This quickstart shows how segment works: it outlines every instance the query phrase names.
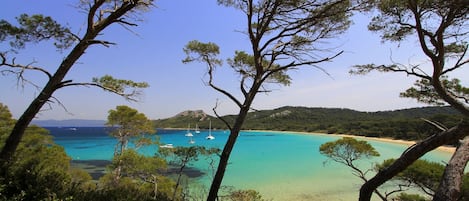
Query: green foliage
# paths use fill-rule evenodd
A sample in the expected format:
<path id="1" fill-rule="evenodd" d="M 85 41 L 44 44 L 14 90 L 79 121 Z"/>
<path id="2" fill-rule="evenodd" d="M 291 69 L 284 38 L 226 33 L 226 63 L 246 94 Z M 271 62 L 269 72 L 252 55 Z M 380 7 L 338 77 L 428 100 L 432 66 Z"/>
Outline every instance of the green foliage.
<path id="1" fill-rule="evenodd" d="M 119 180 L 119 182 L 114 182 L 112 174 L 107 174 L 100 178 L 99 184 L 99 188 L 96 190 L 88 192 L 79 196 L 77 200 L 83 201 L 92 200 L 107 201 L 105 200 L 120 201 L 141 201 L 155 201 L 153 200 L 162 201 L 170 201 L 164 193 L 158 192 L 155 199 L 154 189 L 152 184 L 142 182 L 128 177 L 124 177 Z"/>
<path id="2" fill-rule="evenodd" d="M 250 55 L 243 51 L 236 51 L 233 59 L 229 59 L 227 60 L 229 64 L 235 72 L 239 73 L 243 77 L 250 78 L 253 80 L 256 78 L 259 66 L 256 65 L 256 60 L 253 55 Z M 279 83 L 288 86 L 291 82 L 291 77 L 284 72 L 286 71 L 277 71 L 281 66 L 277 64 L 273 64 L 272 62 L 264 59 L 261 63 L 262 71 L 268 72 L 269 71 L 273 73 L 264 81 L 274 83 Z"/>
<path id="3" fill-rule="evenodd" d="M 199 156 L 208 156 L 212 155 L 217 154 L 221 151 L 219 148 L 209 148 L 202 146 L 192 146 L 188 147 L 176 146 L 178 147 L 170 148 L 161 148 L 157 151 L 159 156 L 173 158 L 169 160 L 173 163 L 180 164 L 184 162 L 191 161 L 197 161 Z"/>
<path id="4" fill-rule="evenodd" d="M 96 78 L 96 77 L 92 79 L 93 84 L 102 88 L 107 91 L 113 92 L 126 98 L 126 99 L 133 100 L 132 96 L 133 97 L 140 95 L 141 93 L 140 89 L 149 87 L 149 84 L 145 82 L 135 82 L 131 80 L 116 79 L 109 75 L 105 75 L 105 76 L 98 78 Z"/>
<path id="5" fill-rule="evenodd" d="M 435 30 L 440 28 L 433 23 L 426 23 L 429 22 L 435 22 L 445 18 L 445 16 L 452 16 L 449 18 L 444 19 L 449 21 L 445 24 L 448 36 L 452 35 L 461 30 L 461 26 L 467 25 L 468 11 L 467 2 L 459 0 L 442 0 L 420 1 L 394 0 L 385 0 L 383 1 L 377 1 L 377 7 L 381 14 L 373 18 L 369 26 L 370 31 L 382 32 L 382 38 L 386 40 L 396 41 L 400 41 L 411 35 L 416 30 L 412 23 L 415 23 L 414 14 L 411 9 L 418 9 L 418 17 L 424 29 L 428 31 Z"/>
<path id="6" fill-rule="evenodd" d="M 1 175 L 0 182 L 0 200 L 40 200 L 67 199 L 70 197 L 70 193 L 74 188 L 78 190 L 83 190 L 91 177 L 88 174 L 81 171 L 72 171 L 70 167 L 70 159 L 66 154 L 63 148 L 53 143 L 52 139 L 47 130 L 34 126 L 28 127 L 10 163 L 6 164 L 5 171 L 5 175 Z M 2 147 L 5 142 L 6 137 L 13 126 L 15 121 L 11 118 L 11 114 L 6 106 L 0 104 L 0 136 Z"/>
<path id="7" fill-rule="evenodd" d="M 349 137 L 343 137 L 343 138 L 335 141 L 326 143 L 321 145 L 319 149 L 320 153 L 326 156 L 336 162 L 344 164 L 348 166 L 353 166 L 353 162 L 361 159 L 375 157 L 380 155 L 367 141 L 359 140 Z"/>
<path id="8" fill-rule="evenodd" d="M 214 154 L 218 154 L 221 150 L 217 148 L 208 148 L 201 146 L 180 147 L 178 146 L 179 147 L 169 148 L 162 148 L 158 150 L 158 152 L 161 156 L 166 157 L 171 157 L 174 159 L 170 161 L 177 164 L 187 164 L 188 162 L 197 161 L 199 156 L 201 155 L 208 156 Z"/>
<path id="9" fill-rule="evenodd" d="M 204 43 L 194 40 L 187 43 L 183 50 L 186 55 L 186 57 L 183 61 L 183 63 L 187 63 L 195 61 L 199 61 L 207 62 L 214 66 L 221 65 L 222 61 L 216 58 L 220 52 L 219 51 L 219 47 L 215 43 L 207 42 L 209 43 Z"/>
<path id="10" fill-rule="evenodd" d="M 394 179 L 411 182 L 411 183 L 420 188 L 424 192 L 430 192 L 432 195 L 437 189 L 444 171 L 445 166 L 439 163 L 429 161 L 425 160 L 417 160 L 411 165 L 403 171 L 398 174 Z M 376 167 L 378 171 L 392 164 L 396 159 L 388 159 L 383 162 Z"/>
<path id="11" fill-rule="evenodd" d="M 9 110 L 7 106 L 0 103 L 0 143 L 0 148 L 3 148 L 4 144 L 5 141 L 9 133 L 10 133 L 15 121 L 12 119 L 12 115 Z"/>
<path id="12" fill-rule="evenodd" d="M 118 139 L 114 156 L 112 163 L 109 167 L 112 171 L 100 179 L 100 183 L 108 190 L 112 191 L 121 189 L 127 189 L 122 192 L 135 193 L 136 197 L 129 197 L 129 195 L 124 195 L 117 199 L 124 200 L 127 198 L 131 200 L 142 200 L 155 199 L 163 194 L 165 199 L 170 196 L 170 190 L 173 185 L 171 181 L 159 173 L 166 168 L 166 163 L 162 158 L 156 157 L 147 157 L 139 154 L 133 149 L 127 149 L 127 144 L 129 139 L 133 139 L 137 149 L 140 146 L 155 143 L 150 139 L 146 135 L 155 133 L 153 122 L 146 117 L 143 113 L 139 113 L 138 111 L 127 106 L 117 106 L 115 110 L 110 110 L 109 112 L 107 125 L 113 127 L 110 134 Z M 157 188 L 161 183 L 164 188 Z"/>
<path id="13" fill-rule="evenodd" d="M 402 97 L 409 98 L 413 98 L 420 102 L 436 105 L 443 105 L 446 103 L 439 95 L 435 90 L 431 83 L 428 79 L 417 80 L 414 84 L 414 87 L 409 88 L 404 92 L 399 95 Z M 445 75 L 441 81 L 446 90 L 450 91 L 454 96 L 463 99 L 469 99 L 469 88 L 462 86 L 460 80 L 455 78 L 449 81 Z"/>
<path id="14" fill-rule="evenodd" d="M 137 153 L 133 148 L 125 151 L 120 155 L 114 157 L 110 166 L 109 165 L 110 172 L 102 177 L 100 179 L 99 183 L 100 189 L 103 189 L 106 194 L 124 189 L 128 189 L 122 192 L 133 193 L 135 194 L 117 196 L 119 200 L 127 200 L 125 199 L 136 200 L 140 199 L 147 200 L 151 200 L 155 194 L 155 187 L 157 192 L 157 197 L 165 198 L 170 196 L 174 185 L 174 182 L 160 174 L 166 169 L 166 163 L 164 159 L 155 156 L 153 157 L 144 156 Z M 118 168 L 120 168 L 120 175 L 118 180 L 116 180 L 113 171 Z"/>
<path id="15" fill-rule="evenodd" d="M 176 184 L 173 191 L 173 200 L 177 198 L 177 193 L 181 192 L 179 191 L 179 185 L 182 184 L 185 177 L 183 177 L 183 172 L 186 166 L 190 164 L 199 160 L 199 156 L 204 156 L 209 157 L 212 155 L 220 153 L 220 149 L 216 148 L 207 148 L 202 146 L 180 147 L 171 148 L 160 148 L 157 153 L 162 157 L 166 158 L 170 164 L 176 166 L 178 169 L 177 175 Z M 183 186 L 186 188 L 188 186 Z"/>
<path id="16" fill-rule="evenodd" d="M 52 197 L 64 198 L 68 186 L 71 182 L 71 176 L 68 174 L 70 158 L 65 153 L 62 147 L 52 144 L 51 139 L 46 130 L 38 127 L 29 127 L 26 132 L 13 159 L 7 167 L 7 175 L 3 179 L 2 183 L 6 185 L 3 192 L 1 194 L 7 198 L 15 198 L 27 200 L 40 200 Z"/>
<path id="17" fill-rule="evenodd" d="M 16 18 L 20 26 L 15 26 L 4 20 L 0 20 L 0 41 L 10 40 L 10 46 L 16 49 L 20 49 L 25 48 L 26 43 L 32 42 L 35 43 L 40 42 L 44 40 L 48 40 L 52 39 L 56 41 L 54 44 L 58 49 L 62 49 L 69 48 L 77 39 L 73 35 L 68 28 L 62 26 L 50 17 L 41 15 L 31 15 L 23 14 Z"/>
<path id="18" fill-rule="evenodd" d="M 110 135 L 118 139 L 117 149 L 115 151 L 115 155 L 121 154 L 127 147 L 129 139 L 135 140 L 135 144 L 137 148 L 142 145 L 145 145 L 153 142 L 150 140 L 143 140 L 141 139 L 147 137 L 146 135 L 154 134 L 155 132 L 153 122 L 146 117 L 143 113 L 140 113 L 136 110 L 127 106 L 122 105 L 116 107 L 116 110 L 109 110 L 108 120 L 106 124 L 112 128 L 114 128 L 110 131 Z"/>
<path id="19" fill-rule="evenodd" d="M 113 179 L 112 173 L 103 176 L 98 183 L 91 181 L 91 176 L 83 170 L 70 167 L 70 159 L 66 154 L 63 147 L 54 144 L 47 130 L 33 126 L 28 128 L 13 158 L 6 168 L 5 175 L 0 176 L 0 200 L 66 200 L 83 201 L 94 200 L 98 201 L 117 200 L 125 201 L 130 200 L 154 200 L 167 201 L 174 186 L 174 182 L 160 174 L 166 165 L 163 159 L 155 157 L 147 157 L 139 155 L 134 150 L 129 150 L 114 159 L 113 165 L 117 164 L 117 161 L 123 161 L 122 166 L 123 177 L 116 183 Z M 0 143 L 3 145 L 8 134 L 15 122 L 6 106 L 0 103 Z M 158 187 L 155 198 L 155 181 Z"/>
<path id="20" fill-rule="evenodd" d="M 437 189 L 440 183 L 441 178 L 444 172 L 445 167 L 443 164 L 429 161 L 425 160 L 417 160 L 410 166 L 393 178 L 395 180 L 409 182 L 415 186 L 421 189 L 422 192 L 432 195 Z M 469 173 L 465 173 L 463 177 L 461 188 L 461 197 L 457 200 L 466 200 L 469 196 Z M 415 195 L 402 194 L 397 198 L 400 200 L 426 200 L 419 196 Z M 384 161 L 376 166 L 376 170 L 379 171 L 393 163 L 396 159 L 389 159 Z"/>
<path id="21" fill-rule="evenodd" d="M 140 113 L 136 110 L 124 105 L 116 106 L 116 110 L 110 110 L 109 112 L 107 125 L 112 126 L 117 126 L 122 127 L 123 131 L 121 132 L 126 132 L 132 135 L 132 136 L 139 135 L 146 132 L 155 132 L 151 129 L 153 124 L 147 120 L 146 116 L 142 113 Z M 132 130 L 138 130 L 135 132 L 129 132 Z"/>
<path id="22" fill-rule="evenodd" d="M 159 175 L 159 171 L 160 172 L 166 169 L 166 163 L 164 159 L 157 157 L 149 157 L 138 154 L 134 149 L 125 150 L 121 155 L 114 157 L 110 166 L 111 169 L 115 169 L 117 166 L 121 165 L 122 170 L 121 171 L 122 176 L 127 177 L 138 179 L 147 180 L 151 180 L 153 175 Z"/>

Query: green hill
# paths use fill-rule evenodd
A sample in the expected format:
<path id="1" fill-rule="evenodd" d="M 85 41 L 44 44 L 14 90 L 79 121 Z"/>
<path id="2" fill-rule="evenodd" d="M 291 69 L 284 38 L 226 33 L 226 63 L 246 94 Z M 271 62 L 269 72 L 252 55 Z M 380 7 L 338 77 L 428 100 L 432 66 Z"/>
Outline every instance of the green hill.
<path id="1" fill-rule="evenodd" d="M 331 108 L 313 108 L 288 106 L 270 110 L 262 110 L 249 113 L 242 129 L 249 130 L 268 130 L 291 131 L 319 132 L 326 133 L 343 133 L 357 135 L 379 137 L 390 137 L 400 139 L 419 140 L 438 131 L 421 118 L 439 122 L 449 127 L 455 125 L 461 117 L 460 113 L 449 107 L 427 107 L 406 109 L 390 111 L 370 112 L 362 112 L 349 109 Z M 158 128 L 186 128 L 190 122 L 193 128 L 196 122 L 201 129 L 208 128 L 208 122 L 211 118 L 213 128 L 226 129 L 225 125 L 221 121 L 214 117 L 210 116 L 199 110 L 200 111 L 189 111 L 183 112 L 171 118 L 158 120 L 155 121 Z M 223 116 L 229 123 L 234 121 L 235 116 L 231 115 Z"/>

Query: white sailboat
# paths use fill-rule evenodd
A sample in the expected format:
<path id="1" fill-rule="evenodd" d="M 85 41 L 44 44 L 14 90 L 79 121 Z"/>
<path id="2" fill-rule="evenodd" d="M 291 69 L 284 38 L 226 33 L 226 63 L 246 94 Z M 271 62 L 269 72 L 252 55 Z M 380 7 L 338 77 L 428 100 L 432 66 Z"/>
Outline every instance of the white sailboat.
<path id="1" fill-rule="evenodd" d="M 190 138 L 189 143 L 190 144 L 194 144 L 195 142 L 192 137 L 193 137 L 193 135 L 190 131 L 190 124 L 188 125 L 187 134 L 186 132 L 185 136 Z"/>
<path id="2" fill-rule="evenodd" d="M 200 133 L 200 128 L 199 130 L 198 124 L 196 124 L 195 133 L 198 134 Z"/>
<path id="3" fill-rule="evenodd" d="M 208 140 L 214 140 L 215 138 L 215 137 L 211 135 L 211 120 L 209 123 L 209 133 L 207 137 L 205 138 Z"/>
<path id="4" fill-rule="evenodd" d="M 190 123 L 188 126 L 187 133 L 184 135 L 187 137 L 192 137 L 193 135 L 190 131 Z"/>

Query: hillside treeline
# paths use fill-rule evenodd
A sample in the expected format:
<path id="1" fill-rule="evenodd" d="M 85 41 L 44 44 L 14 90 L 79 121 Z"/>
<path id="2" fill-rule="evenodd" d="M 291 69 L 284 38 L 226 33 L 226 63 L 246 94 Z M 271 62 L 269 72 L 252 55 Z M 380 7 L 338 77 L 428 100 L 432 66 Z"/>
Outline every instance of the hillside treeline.
<path id="1" fill-rule="evenodd" d="M 287 106 L 272 110 L 266 110 L 250 112 L 242 129 L 249 130 L 267 130 L 290 131 L 315 132 L 335 134 L 348 134 L 372 137 L 388 137 L 397 139 L 412 140 L 417 140 L 422 139 L 437 132 L 438 129 L 426 121 L 431 121 L 447 127 L 454 126 L 461 120 L 462 116 L 450 107 L 431 107 L 415 108 L 391 111 L 369 112 L 362 112 L 348 109 L 332 108 L 318 108 L 296 107 Z M 212 122 L 212 128 L 217 129 L 226 129 L 226 126 L 219 119 L 203 114 L 186 112 L 185 115 L 178 115 L 172 118 L 156 120 L 155 123 L 158 128 L 187 128 L 190 122 L 192 129 L 197 125 L 202 129 L 207 129 L 210 119 Z M 234 116 L 228 115 L 223 117 L 229 122 L 234 121 Z"/>

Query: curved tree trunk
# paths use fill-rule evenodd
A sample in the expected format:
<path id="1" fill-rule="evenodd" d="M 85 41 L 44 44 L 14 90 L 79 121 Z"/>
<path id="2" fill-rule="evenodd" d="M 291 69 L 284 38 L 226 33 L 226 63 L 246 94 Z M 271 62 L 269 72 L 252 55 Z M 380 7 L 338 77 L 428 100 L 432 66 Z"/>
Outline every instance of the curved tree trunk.
<path id="1" fill-rule="evenodd" d="M 26 110 L 21 116 L 16 123 L 13 129 L 8 137 L 2 150 L 0 154 L 0 159 L 3 164 L 9 162 L 15 151 L 23 135 L 25 130 L 32 120 L 40 110 L 47 101 L 51 98 L 53 94 L 60 86 L 63 79 L 67 73 L 78 59 L 84 52 L 89 45 L 82 41 L 76 46 L 68 56 L 62 63 L 56 72 L 51 78 L 43 89 L 39 94 L 32 102 Z M 97 35 L 95 34 L 93 38 Z"/>
<path id="2" fill-rule="evenodd" d="M 465 168 L 469 160 L 469 135 L 463 139 L 450 160 L 446 167 L 444 172 L 443 177 L 437 190 L 433 198 L 433 201 L 454 201 L 458 200 L 461 192 L 462 178 L 463 177 Z"/>
<path id="3" fill-rule="evenodd" d="M 100 32 L 113 23 L 119 23 L 118 19 L 137 6 L 139 1 L 124 2 L 105 18 L 100 19 L 95 22 L 94 19 L 96 13 L 101 6 L 106 3 L 106 0 L 96 0 L 90 8 L 88 15 L 88 23 L 86 33 L 83 37 L 62 62 L 53 76 L 49 80 L 43 89 L 21 116 L 16 123 L 13 129 L 8 137 L 4 146 L 0 154 L 0 163 L 2 166 L 9 163 L 27 127 L 46 102 L 51 98 L 54 92 L 62 86 L 64 77 L 73 66 L 77 60 L 81 57 L 89 46 L 93 44 L 100 44 L 95 39 Z"/>
<path id="4" fill-rule="evenodd" d="M 217 170 L 211 185 L 208 197 L 207 196 L 207 201 L 215 201 L 218 197 L 218 192 L 221 186 L 222 181 L 227 167 L 229 158 L 235 144 L 240 131 L 248 112 L 250 107 L 242 107 L 236 119 L 236 121 L 233 127 L 230 131 L 230 134 L 228 139 L 221 154 L 220 159 Z"/>
<path id="5" fill-rule="evenodd" d="M 359 201 L 370 201 L 373 191 L 381 185 L 405 169 L 422 156 L 428 152 L 435 149 L 440 146 L 450 143 L 453 139 L 461 139 L 468 135 L 469 135 L 469 123 L 467 120 L 460 123 L 456 126 L 452 128 L 435 135 L 431 136 L 424 140 L 420 142 L 415 144 L 406 150 L 393 164 L 377 173 L 375 176 L 362 185 L 359 196 Z"/>

